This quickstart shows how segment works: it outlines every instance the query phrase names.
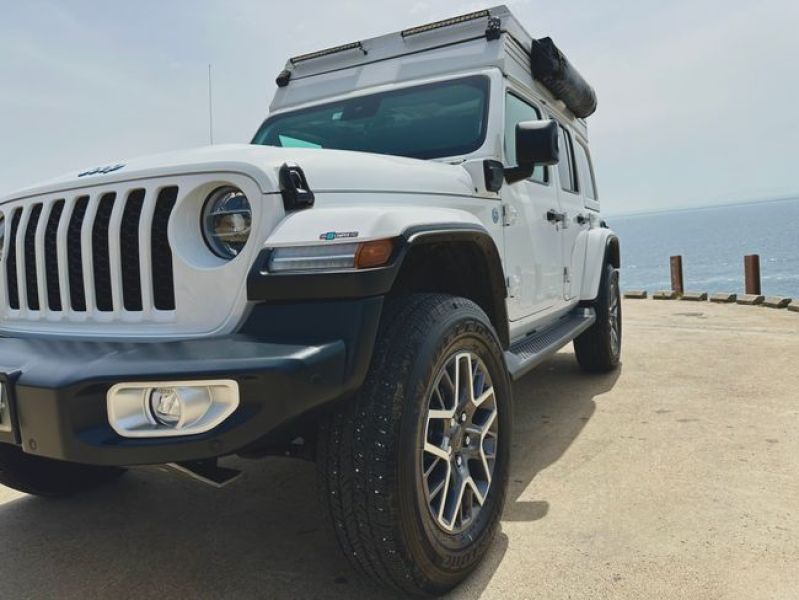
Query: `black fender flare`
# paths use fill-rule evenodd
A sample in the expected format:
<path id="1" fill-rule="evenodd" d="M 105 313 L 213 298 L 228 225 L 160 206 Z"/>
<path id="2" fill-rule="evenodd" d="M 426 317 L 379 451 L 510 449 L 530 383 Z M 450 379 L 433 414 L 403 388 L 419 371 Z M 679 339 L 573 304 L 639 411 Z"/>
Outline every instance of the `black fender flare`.
<path id="1" fill-rule="evenodd" d="M 478 225 L 459 223 L 414 226 L 404 231 L 402 235 L 405 241 L 405 250 L 402 256 L 402 261 L 412 249 L 434 244 L 466 243 L 477 249 L 485 262 L 483 266 L 487 275 L 490 300 L 490 306 L 483 306 L 492 322 L 502 345 L 506 350 L 509 346 L 509 332 L 506 300 L 507 296 L 507 289 L 502 261 L 499 251 L 490 233 L 484 228 Z"/>
<path id="2" fill-rule="evenodd" d="M 413 226 L 403 231 L 397 238 L 397 244 L 392 259 L 386 266 L 372 269 L 313 273 L 268 273 L 267 268 L 271 249 L 263 249 L 256 259 L 248 275 L 247 286 L 248 300 L 258 302 L 304 302 L 308 301 L 365 298 L 390 294 L 408 256 L 414 249 L 435 244 L 466 243 L 476 248 L 483 259 L 490 295 L 490 307 L 485 307 L 494 325 L 503 347 L 508 348 L 509 338 L 506 299 L 507 294 L 501 257 L 492 237 L 486 229 L 478 225 L 469 223 L 440 223 Z"/>

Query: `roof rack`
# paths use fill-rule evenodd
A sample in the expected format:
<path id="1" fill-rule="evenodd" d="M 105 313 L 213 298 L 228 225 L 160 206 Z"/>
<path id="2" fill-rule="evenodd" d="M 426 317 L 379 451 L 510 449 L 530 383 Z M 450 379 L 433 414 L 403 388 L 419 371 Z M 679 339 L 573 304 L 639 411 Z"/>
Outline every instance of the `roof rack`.
<path id="1" fill-rule="evenodd" d="M 352 69 L 352 77 L 381 83 L 396 83 L 397 72 L 390 69 L 380 70 L 379 63 L 405 57 L 409 68 L 402 73 L 428 76 L 459 69 L 498 67 L 508 76 L 523 81 L 532 77 L 538 85 L 539 92 L 562 104 L 575 118 L 586 118 L 595 111 L 597 102 L 595 91 L 549 38 L 533 38 L 505 5 L 500 5 L 421 25 L 384 35 L 292 57 L 276 80 L 279 87 L 285 88 L 295 81 L 299 84 L 296 88 L 278 90 L 271 107 L 284 107 L 331 95 L 336 89 L 340 94 L 354 85 L 347 77 L 324 79 L 325 75 Z M 434 53 L 442 60 L 420 61 L 413 57 L 427 52 Z M 459 54 L 453 47 L 463 44 L 472 44 L 471 48 Z M 480 42 L 500 40 L 498 44 Z"/>

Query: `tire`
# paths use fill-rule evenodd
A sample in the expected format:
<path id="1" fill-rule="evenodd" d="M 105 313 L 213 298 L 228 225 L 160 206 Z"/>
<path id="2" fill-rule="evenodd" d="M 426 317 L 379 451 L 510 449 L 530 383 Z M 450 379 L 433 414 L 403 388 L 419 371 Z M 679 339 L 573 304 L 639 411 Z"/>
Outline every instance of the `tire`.
<path id="1" fill-rule="evenodd" d="M 124 469 L 113 467 L 103 467 L 64 462 L 42 457 L 26 454 L 17 446 L 6 444 L 0 444 L 0 484 L 28 494 L 49 497 L 65 497 L 106 483 L 116 479 L 124 473 Z"/>
<path id="2" fill-rule="evenodd" d="M 474 570 L 489 549 L 498 528 L 506 492 L 510 451 L 511 415 L 511 390 L 500 342 L 485 313 L 473 301 L 440 294 L 414 294 L 386 306 L 369 373 L 358 395 L 321 425 L 318 462 L 320 491 L 340 546 L 356 568 L 379 583 L 411 595 L 440 595 L 454 588 Z M 482 400 L 482 404 L 464 400 L 462 411 L 453 406 L 457 388 Z M 451 412 L 459 416 L 473 410 L 463 422 L 439 415 Z M 449 384 L 453 379 L 472 383 L 455 388 Z M 433 495 L 446 479 L 453 492 L 445 488 Z M 471 364 L 471 376 L 464 377 Z"/>
<path id="3" fill-rule="evenodd" d="M 583 370 L 594 373 L 605 373 L 616 369 L 620 363 L 622 335 L 622 316 L 621 297 L 619 285 L 619 271 L 608 263 L 604 268 L 598 295 L 592 306 L 596 312 L 596 320 L 594 324 L 574 340 L 574 347 L 577 360 Z"/>

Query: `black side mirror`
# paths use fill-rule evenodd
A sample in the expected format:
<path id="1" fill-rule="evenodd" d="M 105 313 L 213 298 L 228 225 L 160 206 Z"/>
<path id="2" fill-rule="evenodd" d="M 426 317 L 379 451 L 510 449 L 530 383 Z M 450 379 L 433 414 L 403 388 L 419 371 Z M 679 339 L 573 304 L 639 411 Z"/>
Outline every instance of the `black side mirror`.
<path id="1" fill-rule="evenodd" d="M 531 121 L 521 122 L 516 125 L 516 151 L 518 166 L 505 169 L 505 178 L 508 183 L 513 183 L 530 177 L 533 173 L 535 166 L 539 165 L 546 166 L 559 163 L 558 124 L 553 120 L 545 120 L 543 121 Z"/>

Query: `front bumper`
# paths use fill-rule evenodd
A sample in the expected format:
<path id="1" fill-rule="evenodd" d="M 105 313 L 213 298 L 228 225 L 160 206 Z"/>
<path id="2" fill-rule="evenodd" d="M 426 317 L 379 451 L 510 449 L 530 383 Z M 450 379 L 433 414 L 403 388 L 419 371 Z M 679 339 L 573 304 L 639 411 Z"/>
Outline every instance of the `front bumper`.
<path id="1" fill-rule="evenodd" d="M 187 461 L 232 454 L 254 444 L 358 388 L 365 375 L 379 320 L 382 297 L 361 300 L 257 306 L 240 333 L 222 338 L 158 342 L 115 342 L 0 338 L 0 379 L 4 380 L 10 423 L 0 430 L 0 442 L 18 444 L 26 453 L 79 463 L 122 466 Z M 240 387 L 240 405 L 230 417 L 214 429 L 201 434 L 167 438 L 123 438 L 109 424 L 106 405 L 107 390 L 117 382 L 181 380 L 234 379 Z"/>

